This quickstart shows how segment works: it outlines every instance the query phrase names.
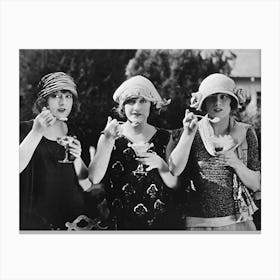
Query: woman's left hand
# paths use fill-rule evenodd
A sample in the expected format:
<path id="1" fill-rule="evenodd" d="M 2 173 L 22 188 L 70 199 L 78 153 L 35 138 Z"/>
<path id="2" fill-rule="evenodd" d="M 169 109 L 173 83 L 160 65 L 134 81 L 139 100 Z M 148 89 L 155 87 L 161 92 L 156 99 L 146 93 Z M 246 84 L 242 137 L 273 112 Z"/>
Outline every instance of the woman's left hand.
<path id="1" fill-rule="evenodd" d="M 78 139 L 74 139 L 72 143 L 69 144 L 69 148 L 70 154 L 71 154 L 76 158 L 80 158 L 81 156 L 82 149 L 81 148 L 81 144 L 79 140 Z"/>
<path id="2" fill-rule="evenodd" d="M 216 152 L 216 153 L 218 156 L 218 161 L 225 165 L 229 166 L 235 169 L 242 165 L 244 163 L 240 160 L 239 160 L 235 152 L 233 151 L 227 151 L 223 152 Z"/>
<path id="3" fill-rule="evenodd" d="M 157 169 L 160 171 L 162 171 L 166 165 L 163 159 L 158 155 L 154 152 L 146 152 L 141 155 L 141 158 L 137 158 L 137 160 L 141 162 L 145 165 L 149 167 L 146 168 L 146 171 L 150 171 L 153 169 Z"/>

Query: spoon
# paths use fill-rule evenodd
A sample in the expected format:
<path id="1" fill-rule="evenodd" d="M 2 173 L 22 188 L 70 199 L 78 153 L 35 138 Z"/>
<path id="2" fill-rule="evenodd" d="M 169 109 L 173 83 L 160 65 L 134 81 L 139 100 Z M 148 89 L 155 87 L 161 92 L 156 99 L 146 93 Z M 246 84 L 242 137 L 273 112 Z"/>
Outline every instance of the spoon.
<path id="1" fill-rule="evenodd" d="M 67 121 L 69 119 L 66 117 L 60 117 L 62 118 L 57 118 L 58 120 L 63 121 Z"/>
<path id="2" fill-rule="evenodd" d="M 207 118 L 210 122 L 214 123 L 218 123 L 221 119 L 218 117 L 216 117 L 212 119 L 208 118 Z M 194 116 L 199 117 L 197 118 L 202 118 L 206 116 L 204 116 L 195 114 Z"/>

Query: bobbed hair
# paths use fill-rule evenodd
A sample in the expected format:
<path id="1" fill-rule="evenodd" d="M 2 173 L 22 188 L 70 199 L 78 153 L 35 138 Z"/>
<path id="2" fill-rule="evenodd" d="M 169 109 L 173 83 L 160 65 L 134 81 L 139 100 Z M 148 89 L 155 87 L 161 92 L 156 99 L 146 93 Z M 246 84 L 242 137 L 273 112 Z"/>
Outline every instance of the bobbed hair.
<path id="1" fill-rule="evenodd" d="M 38 97 L 34 103 L 33 106 L 32 110 L 34 115 L 36 116 L 42 112 L 43 107 L 47 107 L 48 105 L 48 100 L 50 96 L 49 94 L 48 96 L 44 97 Z M 73 103 L 70 115 L 69 114 L 69 118 L 73 118 L 77 116 L 77 115 L 80 111 L 80 103 L 75 95 L 72 94 L 73 99 Z"/>
<path id="2" fill-rule="evenodd" d="M 117 105 L 118 106 L 114 107 L 113 111 L 115 111 L 121 119 L 126 119 L 125 110 L 124 111 L 125 103 L 126 105 L 129 101 L 130 100 L 134 98 L 135 97 L 130 97 L 132 98 L 129 98 L 122 103 Z M 157 108 L 155 104 L 151 102 L 150 112 L 150 116 L 149 117 L 152 115 L 159 115 L 161 110 L 161 108 Z"/>
<path id="3" fill-rule="evenodd" d="M 230 97 L 231 101 L 230 105 L 231 109 L 232 113 L 233 112 L 237 111 L 238 107 L 238 103 L 236 99 L 229 95 L 228 96 Z M 205 113 L 206 113 L 206 102 L 205 102 L 211 95 L 207 97 L 203 102 L 201 106 L 201 111 Z"/>

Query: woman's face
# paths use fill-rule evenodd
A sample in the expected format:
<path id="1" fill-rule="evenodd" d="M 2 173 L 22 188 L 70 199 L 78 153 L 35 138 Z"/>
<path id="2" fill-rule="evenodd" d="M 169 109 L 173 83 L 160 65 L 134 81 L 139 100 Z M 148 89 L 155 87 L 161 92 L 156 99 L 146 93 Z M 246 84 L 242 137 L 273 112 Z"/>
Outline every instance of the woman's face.
<path id="1" fill-rule="evenodd" d="M 124 104 L 124 108 L 125 114 L 128 120 L 132 123 L 140 123 L 147 122 L 148 117 L 149 117 L 151 105 L 151 102 L 142 97 L 134 97 L 136 98 L 131 98 L 127 100 Z"/>
<path id="2" fill-rule="evenodd" d="M 68 91 L 57 91 L 57 92 L 50 94 L 50 95 L 47 100 L 48 106 L 48 108 L 50 111 L 56 118 L 60 119 L 67 118 L 71 112 L 73 104 L 73 94 Z"/>
<path id="3" fill-rule="evenodd" d="M 217 117 L 222 118 L 227 117 L 230 115 L 231 109 L 231 105 L 230 107 L 231 101 L 231 99 L 229 95 L 222 93 L 219 93 L 211 95 L 205 99 L 205 107 L 208 114 L 211 118 Z"/>

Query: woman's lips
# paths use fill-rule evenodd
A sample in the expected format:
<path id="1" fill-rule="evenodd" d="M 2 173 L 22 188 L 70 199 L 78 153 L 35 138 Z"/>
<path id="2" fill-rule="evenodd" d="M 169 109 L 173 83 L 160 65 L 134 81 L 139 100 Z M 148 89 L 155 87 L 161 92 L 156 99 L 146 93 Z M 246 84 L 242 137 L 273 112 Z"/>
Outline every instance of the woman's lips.
<path id="1" fill-rule="evenodd" d="M 215 108 L 214 111 L 217 112 L 221 112 L 223 110 L 220 108 Z"/>

